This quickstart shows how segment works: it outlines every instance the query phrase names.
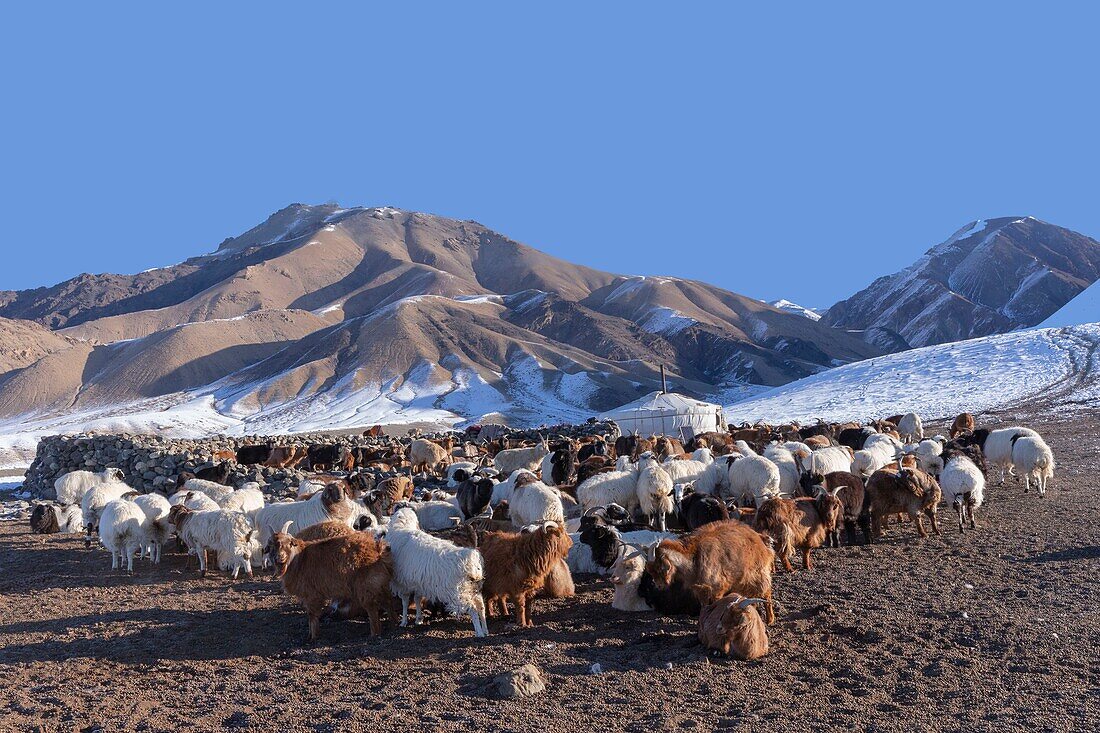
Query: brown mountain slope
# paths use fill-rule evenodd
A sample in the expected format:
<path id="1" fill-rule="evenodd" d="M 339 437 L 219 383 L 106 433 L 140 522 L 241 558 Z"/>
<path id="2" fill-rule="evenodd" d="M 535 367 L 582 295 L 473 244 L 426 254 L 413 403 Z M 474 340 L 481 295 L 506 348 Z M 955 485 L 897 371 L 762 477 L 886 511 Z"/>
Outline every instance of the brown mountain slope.
<path id="1" fill-rule="evenodd" d="M 28 366 L 49 354 L 69 348 L 75 343 L 73 339 L 51 331 L 39 324 L 33 322 L 0 318 L 0 375 L 12 370 Z"/>

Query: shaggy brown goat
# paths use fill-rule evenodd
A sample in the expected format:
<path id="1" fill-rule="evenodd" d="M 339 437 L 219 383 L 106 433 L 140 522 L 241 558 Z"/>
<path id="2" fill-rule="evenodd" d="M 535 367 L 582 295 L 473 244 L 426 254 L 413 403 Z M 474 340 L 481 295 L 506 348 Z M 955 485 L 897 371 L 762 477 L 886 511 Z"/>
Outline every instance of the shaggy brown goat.
<path id="1" fill-rule="evenodd" d="M 683 456 L 685 452 L 683 445 L 679 440 L 665 436 L 660 436 L 654 442 L 654 446 L 653 451 L 661 462 L 671 457 Z"/>
<path id="2" fill-rule="evenodd" d="M 277 553 L 288 558 L 283 579 L 283 590 L 300 601 L 309 618 L 309 635 L 311 642 L 317 638 L 320 620 L 332 601 L 349 600 L 353 609 L 363 609 L 370 618 L 371 635 L 381 635 L 381 611 L 392 607 L 390 584 L 393 574 L 392 556 L 388 547 L 369 533 L 356 533 L 314 542 L 306 542 L 279 532 L 271 540 L 277 544 Z"/>
<path id="3" fill-rule="evenodd" d="M 389 514 L 396 503 L 400 501 L 411 500 L 414 494 L 414 485 L 412 479 L 404 475 L 400 475 L 379 481 L 372 490 L 365 495 L 365 504 L 369 510 L 377 516 L 381 517 Z"/>
<path id="4" fill-rule="evenodd" d="M 573 542 L 562 526 L 554 522 L 546 522 L 535 530 L 521 533 L 501 532 L 490 532 L 481 537 L 478 549 L 484 558 L 485 576 L 482 592 L 490 612 L 499 598 L 507 614 L 507 601 L 511 600 L 515 605 L 514 618 L 516 624 L 522 627 L 534 625 L 531 617 L 534 598 L 558 563 L 566 557 Z"/>
<path id="5" fill-rule="evenodd" d="M 801 551 L 804 569 L 812 570 L 811 550 L 825 544 L 826 538 L 836 533 L 842 513 L 842 503 L 834 496 L 824 492 L 817 497 L 797 499 L 773 498 L 764 502 L 757 511 L 755 522 L 757 531 L 772 537 L 776 543 L 776 554 L 787 572 L 794 572 L 789 555 L 796 549 Z"/>
<path id="6" fill-rule="evenodd" d="M 821 484 L 829 493 L 834 493 L 843 505 L 842 520 L 845 530 L 847 544 L 853 544 L 855 540 L 855 528 L 858 524 L 863 532 L 865 542 L 870 543 L 870 534 L 869 515 L 864 511 L 865 499 L 864 483 L 860 477 L 845 471 L 837 471 L 828 474 L 821 478 Z"/>
<path id="7" fill-rule="evenodd" d="M 775 554 L 760 534 L 741 522 L 731 520 L 709 523 L 678 539 L 666 539 L 649 548 L 646 570 L 658 590 L 665 590 L 678 581 L 689 589 L 701 604 L 708 604 L 734 592 L 767 600 L 767 622 L 773 624 L 775 617 L 772 602 L 772 576 Z"/>
<path id="8" fill-rule="evenodd" d="M 882 469 L 872 474 L 867 483 L 865 500 L 869 505 L 871 528 L 871 541 L 873 542 L 882 536 L 883 518 L 898 513 L 906 514 L 916 523 L 918 534 L 922 539 L 928 536 L 921 519 L 922 512 L 930 518 L 933 533 L 940 534 L 936 517 L 936 508 L 941 499 L 941 489 L 933 477 L 916 469 L 904 468 L 899 471 Z"/>
<path id="9" fill-rule="evenodd" d="M 758 598 L 746 598 L 738 594 L 732 594 L 702 608 L 699 619 L 698 639 L 706 649 L 744 661 L 755 660 L 767 654 L 769 647 L 766 627 L 756 607 L 757 604 L 768 604 L 766 600 Z"/>
<path id="10" fill-rule="evenodd" d="M 949 431 L 949 437 L 953 439 L 964 433 L 970 432 L 971 434 L 976 428 L 976 423 L 973 415 L 967 412 L 958 415 L 955 419 Z"/>

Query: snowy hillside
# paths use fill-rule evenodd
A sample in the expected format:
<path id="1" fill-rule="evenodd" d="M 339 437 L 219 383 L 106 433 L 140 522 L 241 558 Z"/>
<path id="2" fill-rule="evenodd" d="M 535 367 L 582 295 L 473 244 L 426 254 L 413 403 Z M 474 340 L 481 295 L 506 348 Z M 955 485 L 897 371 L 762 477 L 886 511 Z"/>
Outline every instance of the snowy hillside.
<path id="1" fill-rule="evenodd" d="M 926 418 L 947 418 L 964 411 L 980 413 L 1034 397 L 1048 396 L 1077 404 L 1092 404 L 1100 401 L 1100 389 L 1091 379 L 1098 369 L 1092 360 L 1100 342 L 1100 323 L 1072 328 L 1029 330 L 922 348 L 842 366 L 792 383 L 726 407 L 727 420 L 733 423 L 761 420 L 776 422 L 795 420 L 806 422 L 821 418 L 828 421 L 865 420 L 913 410 Z"/>
<path id="2" fill-rule="evenodd" d="M 1100 280 L 1082 292 L 1040 325 L 1044 328 L 1053 328 L 1100 322 Z"/>

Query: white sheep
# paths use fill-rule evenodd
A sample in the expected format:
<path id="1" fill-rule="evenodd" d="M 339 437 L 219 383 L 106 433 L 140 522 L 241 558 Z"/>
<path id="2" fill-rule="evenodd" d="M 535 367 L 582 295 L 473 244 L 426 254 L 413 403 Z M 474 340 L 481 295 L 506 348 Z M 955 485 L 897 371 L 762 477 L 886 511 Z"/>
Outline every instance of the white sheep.
<path id="1" fill-rule="evenodd" d="M 766 447 L 763 457 L 775 464 L 779 471 L 780 479 L 779 492 L 789 496 L 794 496 L 798 490 L 801 471 L 793 453 L 789 450 L 777 444 L 772 444 Z"/>
<path id="2" fill-rule="evenodd" d="M 140 507 L 146 516 L 145 529 L 147 543 L 142 550 L 143 558 L 147 551 L 150 558 L 154 564 L 159 564 L 163 546 L 167 540 L 171 530 L 168 519 L 171 506 L 167 499 L 159 494 L 150 493 L 133 498 L 133 502 Z"/>
<path id="3" fill-rule="evenodd" d="M 182 490 L 173 494 L 169 499 L 170 506 L 183 505 L 189 509 L 195 511 L 206 511 L 220 509 L 220 505 L 204 493 Z"/>
<path id="4" fill-rule="evenodd" d="M 665 468 L 660 465 L 653 453 L 648 451 L 639 456 L 636 492 L 639 508 L 651 521 L 656 517 L 658 529 L 663 532 L 666 528 L 666 516 L 674 511 L 673 498 L 673 480 Z"/>
<path id="5" fill-rule="evenodd" d="M 1045 496 L 1049 479 L 1053 477 L 1055 466 L 1053 453 L 1049 446 L 1037 435 L 1020 437 L 1012 447 L 1012 464 L 1019 476 L 1024 478 L 1026 492 L 1030 490 L 1031 480 L 1035 480 L 1040 497 Z"/>
<path id="6" fill-rule="evenodd" d="M 463 522 L 464 516 L 457 505 L 449 501 L 430 500 L 417 502 L 403 501 L 394 504 L 394 508 L 408 508 L 415 512 L 419 526 L 425 531 L 438 531 L 455 527 Z"/>
<path id="7" fill-rule="evenodd" d="M 241 488 L 230 493 L 220 504 L 221 508 L 233 511 L 238 511 L 246 515 L 254 521 L 257 513 L 265 507 L 265 499 L 258 483 L 253 482 L 244 483 Z"/>
<path id="8" fill-rule="evenodd" d="M 738 440 L 733 443 L 734 452 L 746 457 L 758 455 L 748 444 L 745 440 Z"/>
<path id="9" fill-rule="evenodd" d="M 710 465 L 714 460 L 714 455 L 712 450 L 707 447 L 699 447 L 691 455 L 691 460 Z"/>
<path id="10" fill-rule="evenodd" d="M 519 469 L 524 469 L 534 472 L 538 471 L 542 461 L 550 452 L 548 442 L 544 436 L 536 446 L 523 448 L 503 450 L 497 453 L 493 460 L 494 465 L 501 474 L 510 474 Z"/>
<path id="11" fill-rule="evenodd" d="M 206 480 L 194 478 L 187 481 L 179 491 L 190 491 L 204 494 L 214 500 L 219 506 L 223 506 L 223 504 L 234 491 L 232 487 Z"/>
<path id="12" fill-rule="evenodd" d="M 801 461 L 803 466 L 808 466 L 812 455 L 814 451 L 805 443 L 798 441 L 789 441 L 782 444 L 783 447 L 792 453 L 797 459 Z"/>
<path id="13" fill-rule="evenodd" d="M 400 600 L 402 607 L 401 627 L 408 626 L 408 604 L 415 601 L 416 614 L 414 624 L 422 624 L 422 600 L 444 603 L 447 611 L 457 614 L 470 614 L 476 636 L 488 636 L 485 604 L 480 592 L 484 581 L 484 566 L 482 556 L 476 549 L 459 547 L 452 543 L 428 534 L 420 529 L 416 513 L 407 507 L 401 507 L 392 515 L 388 527 L 387 539 L 393 556 L 393 577 L 391 588 Z"/>
<path id="14" fill-rule="evenodd" d="M 780 495 L 780 486 L 781 478 L 779 469 L 776 464 L 764 457 L 754 455 L 735 459 L 728 465 L 728 474 L 729 496 L 740 502 L 751 496 L 757 508 L 765 501 Z"/>
<path id="15" fill-rule="evenodd" d="M 511 500 L 517 479 L 523 475 L 535 476 L 534 472 L 524 469 L 518 469 L 510 474 L 506 480 L 498 482 L 494 487 L 490 501 L 491 506 L 496 507 L 502 502 Z"/>
<path id="16" fill-rule="evenodd" d="M 242 568 L 248 576 L 252 576 L 252 559 L 260 547 L 256 537 L 257 531 L 253 529 L 246 516 L 238 512 L 221 509 L 205 511 L 192 511 L 183 506 L 175 506 L 170 513 L 170 519 L 176 527 L 177 535 L 199 559 L 200 573 L 205 576 L 207 569 L 207 550 L 216 552 L 220 566 L 231 570 L 232 577 L 237 578 Z"/>
<path id="17" fill-rule="evenodd" d="M 845 447 L 831 446 L 812 451 L 809 462 L 803 464 L 804 468 L 812 474 L 824 476 L 834 472 L 850 472 L 852 467 L 852 456 Z"/>
<path id="18" fill-rule="evenodd" d="M 1016 426 L 990 431 L 981 446 L 982 450 L 987 462 L 991 467 L 995 466 L 1001 469 L 1000 483 L 1004 483 L 1006 471 L 1013 473 L 1013 444 L 1023 437 L 1041 437 L 1036 431 L 1025 427 Z"/>
<path id="19" fill-rule="evenodd" d="M 729 479 L 728 466 L 733 456 L 718 456 L 704 471 L 694 483 L 695 492 L 720 497 L 728 495 L 729 491 Z"/>
<path id="20" fill-rule="evenodd" d="M 124 473 L 120 468 L 108 468 L 100 472 L 95 473 L 83 470 L 69 472 L 59 477 L 54 483 L 56 501 L 61 505 L 80 504 L 84 496 L 92 487 L 103 484 L 123 483 Z"/>
<path id="21" fill-rule="evenodd" d="M 661 464 L 674 483 L 692 483 L 699 480 L 714 460 L 702 461 L 692 459 L 684 460 L 668 459 Z M 706 450 L 709 454 L 709 449 L 699 449 Z"/>
<path id="22" fill-rule="evenodd" d="M 638 471 L 635 467 L 625 471 L 612 471 L 593 475 L 576 487 L 577 499 L 584 511 L 597 507 L 615 503 L 630 511 L 638 507 L 637 488 Z"/>
<path id="23" fill-rule="evenodd" d="M 905 452 L 915 457 L 919 469 L 938 478 L 943 470 L 943 462 L 940 458 L 944 445 L 936 439 L 924 439 L 919 442 L 905 446 Z"/>
<path id="24" fill-rule="evenodd" d="M 142 552 L 149 542 L 146 512 L 134 502 L 126 499 L 116 499 L 109 502 L 103 507 L 99 517 L 98 532 L 100 541 L 104 547 L 111 551 L 112 559 L 112 570 L 118 570 L 121 562 L 125 558 L 128 573 L 132 573 L 134 555 Z"/>
<path id="25" fill-rule="evenodd" d="M 125 494 L 133 492 L 132 488 L 125 484 L 119 483 L 103 483 L 92 486 L 81 499 L 82 522 L 86 530 L 85 546 L 90 547 L 92 534 L 97 531 L 101 513 L 109 502 L 122 498 Z"/>
<path id="26" fill-rule="evenodd" d="M 510 520 L 515 527 L 519 527 L 551 521 L 564 524 L 565 520 L 563 503 L 559 491 L 538 480 L 526 480 L 519 483 L 514 490 L 512 498 L 508 505 Z"/>
<path id="27" fill-rule="evenodd" d="M 902 450 L 900 442 L 890 436 L 883 434 L 875 434 L 868 437 L 862 450 L 856 451 L 853 458 L 851 472 L 860 476 L 865 480 L 876 471 L 897 459 Z"/>
<path id="28" fill-rule="evenodd" d="M 985 484 L 985 478 L 977 465 L 966 455 L 956 455 L 949 458 L 942 470 L 939 481 L 944 500 L 951 504 L 958 514 L 960 533 L 964 528 L 964 524 L 968 517 L 971 528 L 977 528 L 973 512 L 982 506 Z"/>
<path id="29" fill-rule="evenodd" d="M 917 414 L 910 412 L 902 416 L 898 424 L 898 432 L 902 439 L 908 442 L 918 442 L 924 439 L 924 432 L 922 422 L 920 418 Z"/>

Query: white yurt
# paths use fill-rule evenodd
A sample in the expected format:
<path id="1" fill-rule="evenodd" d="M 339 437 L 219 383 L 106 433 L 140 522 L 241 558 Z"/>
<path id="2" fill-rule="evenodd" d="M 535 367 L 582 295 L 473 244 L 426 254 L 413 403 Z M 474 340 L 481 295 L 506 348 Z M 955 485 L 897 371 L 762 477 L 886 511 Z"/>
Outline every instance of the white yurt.
<path id="1" fill-rule="evenodd" d="M 725 429 L 722 408 L 718 405 L 697 400 L 676 393 L 655 391 L 633 402 L 600 414 L 600 419 L 616 421 L 624 435 L 634 432 L 642 436 L 655 435 L 664 435 L 684 440 L 705 432 Z"/>

